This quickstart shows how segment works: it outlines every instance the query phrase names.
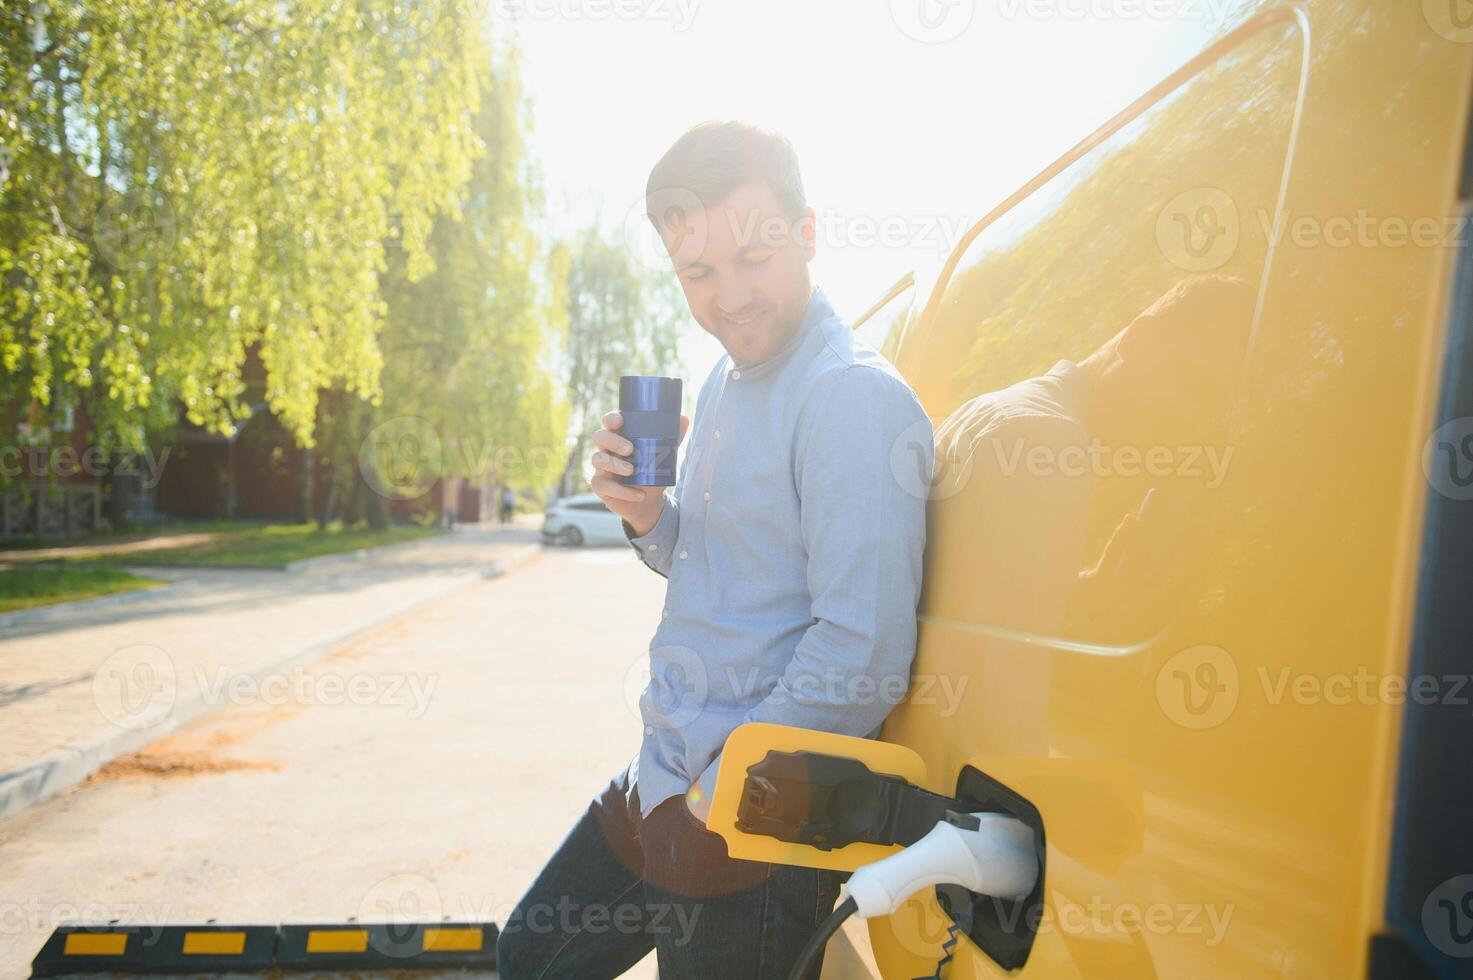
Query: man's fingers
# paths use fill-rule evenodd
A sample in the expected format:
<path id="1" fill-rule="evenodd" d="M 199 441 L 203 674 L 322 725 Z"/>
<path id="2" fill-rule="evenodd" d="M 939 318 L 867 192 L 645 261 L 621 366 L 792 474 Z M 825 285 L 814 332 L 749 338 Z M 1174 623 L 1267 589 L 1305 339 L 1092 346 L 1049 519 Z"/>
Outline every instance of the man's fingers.
<path id="1" fill-rule="evenodd" d="M 592 440 L 596 447 L 607 452 L 623 456 L 629 455 L 632 451 L 632 445 L 630 441 L 606 429 L 599 429 L 594 432 Z"/>
<path id="2" fill-rule="evenodd" d="M 643 490 L 618 483 L 614 478 L 604 473 L 598 473 L 591 479 L 590 484 L 594 492 L 606 501 L 610 499 L 626 501 L 636 503 L 641 502 L 646 498 Z"/>
<path id="3" fill-rule="evenodd" d="M 590 458 L 594 468 L 618 475 L 627 475 L 633 472 L 633 465 L 627 460 L 602 451 L 595 451 Z"/>
<path id="4" fill-rule="evenodd" d="M 622 414 L 618 411 L 611 411 L 605 413 L 602 418 L 602 424 L 604 428 L 612 430 L 622 427 Z"/>

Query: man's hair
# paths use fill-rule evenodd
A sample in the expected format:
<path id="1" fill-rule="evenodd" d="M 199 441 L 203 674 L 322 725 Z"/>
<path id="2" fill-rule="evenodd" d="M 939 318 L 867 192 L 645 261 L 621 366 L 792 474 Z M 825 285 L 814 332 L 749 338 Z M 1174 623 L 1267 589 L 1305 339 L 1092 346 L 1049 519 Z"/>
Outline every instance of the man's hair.
<path id="1" fill-rule="evenodd" d="M 796 153 L 791 143 L 778 132 L 737 121 L 705 121 L 694 126 L 677 139 L 654 166 L 647 181 L 646 194 L 647 214 L 658 230 L 660 225 L 654 212 L 656 195 L 693 195 L 704 208 L 718 204 L 737 188 L 753 180 L 765 180 L 789 218 L 798 218 L 807 208 Z"/>

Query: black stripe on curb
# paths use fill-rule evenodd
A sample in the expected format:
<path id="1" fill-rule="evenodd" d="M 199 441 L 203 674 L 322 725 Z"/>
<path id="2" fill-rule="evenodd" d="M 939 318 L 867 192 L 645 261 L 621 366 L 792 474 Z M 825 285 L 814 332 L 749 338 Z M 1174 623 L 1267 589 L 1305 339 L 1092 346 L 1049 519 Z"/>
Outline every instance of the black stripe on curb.
<path id="1" fill-rule="evenodd" d="M 107 972 L 163 974 L 224 972 L 234 973 L 272 970 L 494 968 L 498 929 L 494 923 L 447 922 L 421 923 L 237 925 L 101 926 L 65 925 L 57 928 L 33 960 L 31 978 Z"/>

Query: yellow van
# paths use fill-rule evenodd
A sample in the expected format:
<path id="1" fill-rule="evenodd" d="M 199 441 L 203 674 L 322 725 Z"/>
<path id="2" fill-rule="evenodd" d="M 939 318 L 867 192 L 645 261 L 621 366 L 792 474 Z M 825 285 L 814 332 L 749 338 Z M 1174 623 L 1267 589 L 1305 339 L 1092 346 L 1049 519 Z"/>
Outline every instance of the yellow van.
<path id="1" fill-rule="evenodd" d="M 1328 0 L 1255 6 L 1211 45 L 1002 203 L 967 233 L 931 285 L 898 284 L 861 330 L 889 327 L 885 351 L 916 389 L 938 432 L 918 649 L 910 698 L 891 715 L 881 735 L 924 758 L 929 790 L 966 799 L 1004 792 L 1037 815 L 1046 844 L 1043 877 L 1032 905 L 926 888 L 893 915 L 867 921 L 874 971 L 885 978 L 1060 977 L 1405 978 L 1473 976 L 1473 391 L 1473 252 L 1466 243 L 1473 176 L 1467 126 L 1473 65 L 1473 5 L 1464 0 Z"/>

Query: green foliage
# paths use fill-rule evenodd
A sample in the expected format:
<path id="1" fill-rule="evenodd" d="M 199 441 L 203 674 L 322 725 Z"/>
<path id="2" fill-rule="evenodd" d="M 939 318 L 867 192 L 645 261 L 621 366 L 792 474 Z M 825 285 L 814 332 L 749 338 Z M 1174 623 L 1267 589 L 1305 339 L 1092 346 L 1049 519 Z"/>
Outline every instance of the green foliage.
<path id="1" fill-rule="evenodd" d="M 677 344 L 687 308 L 682 293 L 671 275 L 647 273 L 636 264 L 628 250 L 596 226 L 586 229 L 569 248 L 566 299 L 568 315 L 568 398 L 572 412 L 574 441 L 562 490 L 565 494 L 585 490 L 580 469 L 593 432 L 600 427 L 603 413 L 618 408 L 619 376 L 629 374 L 669 375 L 678 363 Z"/>
<path id="2" fill-rule="evenodd" d="M 561 298 L 562 257 L 545 254 L 532 229 L 541 207 L 540 189 L 525 152 L 528 112 L 519 83 L 519 67 L 513 50 L 502 50 L 487 81 L 473 130 L 489 151 L 476 160 L 455 214 L 436 217 L 427 242 L 435 271 L 415 282 L 412 258 L 399 252 L 391 257 L 384 287 L 388 313 L 384 334 L 383 404 L 377 408 L 376 420 L 407 416 L 425 420 L 441 444 L 439 473 L 477 478 L 492 472 L 493 479 L 539 489 L 557 476 L 564 462 L 567 407 L 551 381 L 552 360 L 564 338 L 566 317 Z"/>
<path id="3" fill-rule="evenodd" d="M 0 407 L 21 412 L 75 396 L 92 417 L 96 445 L 141 450 L 151 434 L 168 431 L 182 402 L 191 421 L 228 434 L 248 410 L 242 373 L 247 347 L 258 341 L 266 376 L 265 401 L 299 443 L 314 443 L 319 391 L 336 385 L 362 399 L 378 400 L 383 360 L 377 337 L 385 309 L 377 284 L 390 248 L 410 280 L 432 269 L 428 240 L 437 214 L 453 209 L 481 146 L 473 127 L 486 74 L 486 36 L 474 0 L 183 0 L 165 5 L 137 0 L 93 0 L 67 5 L 5 1 L 0 6 L 0 163 L 7 162 L 0 230 Z"/>

